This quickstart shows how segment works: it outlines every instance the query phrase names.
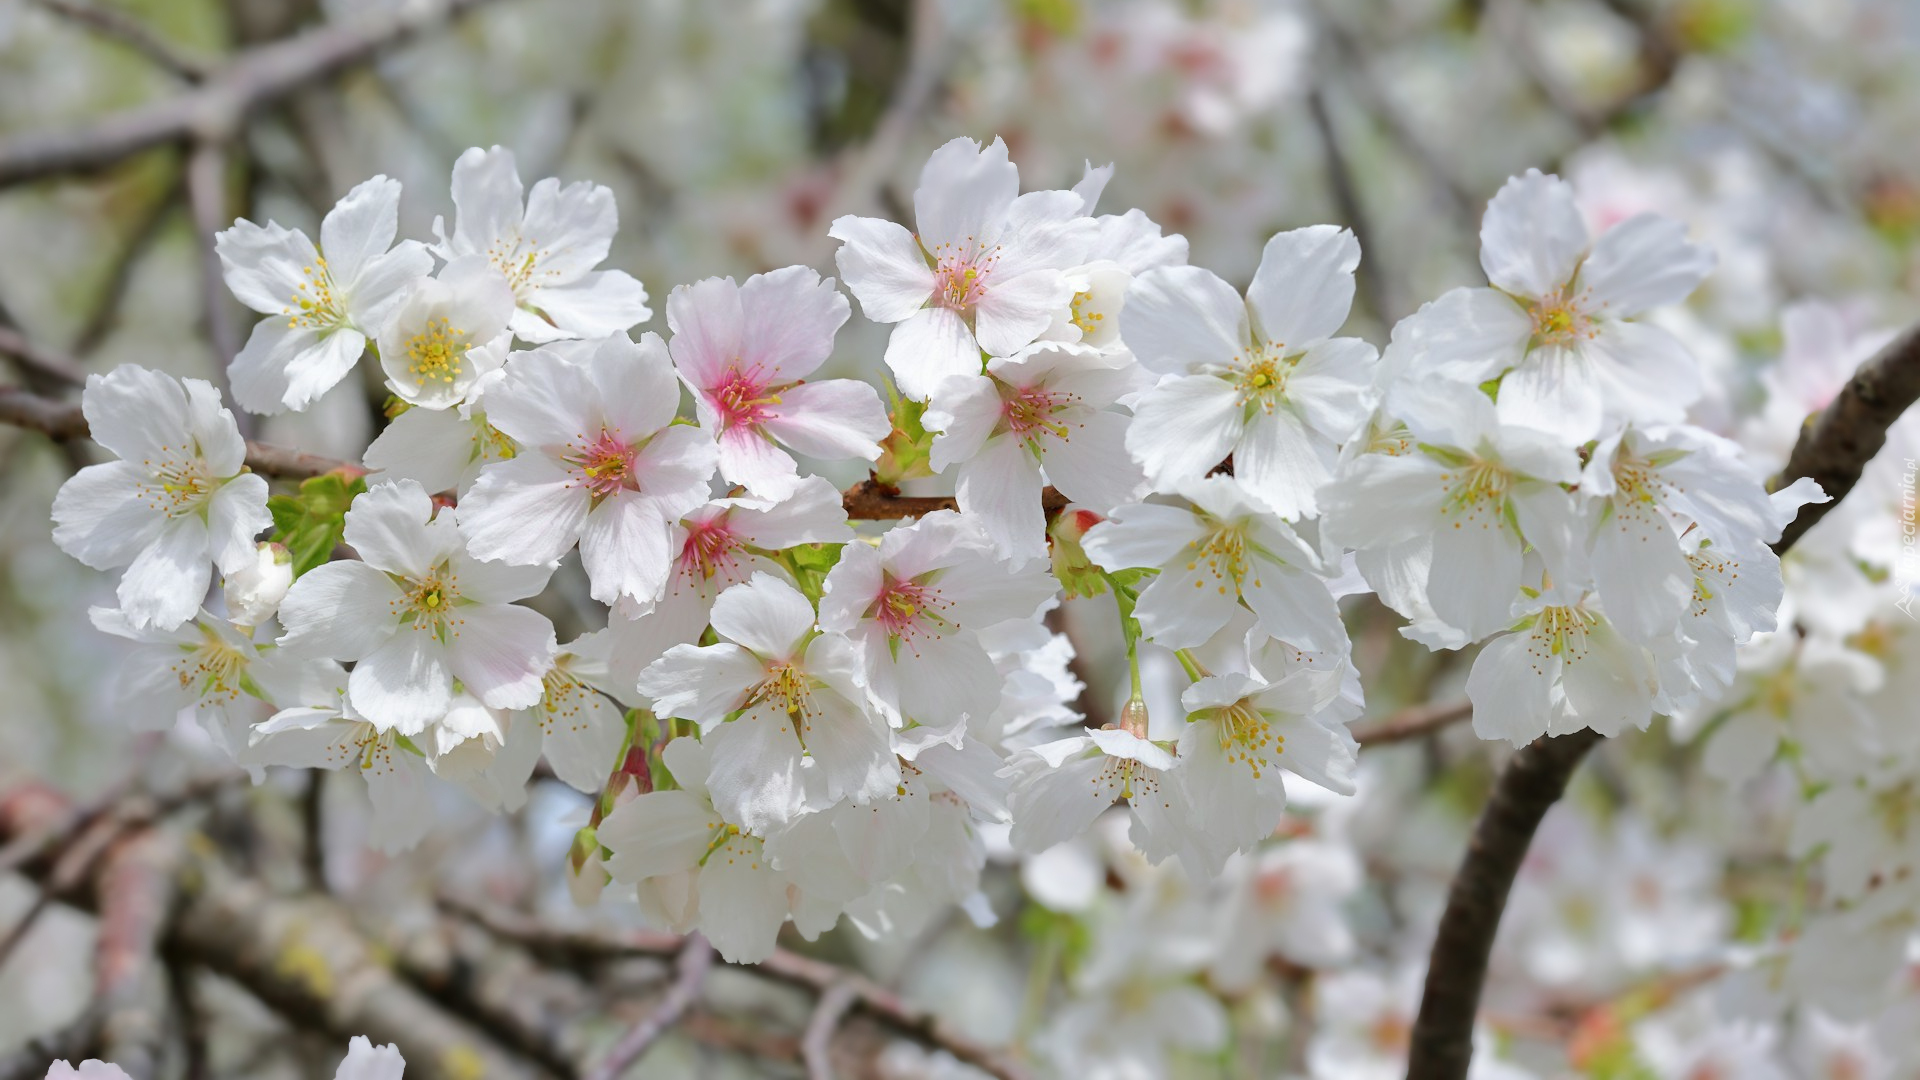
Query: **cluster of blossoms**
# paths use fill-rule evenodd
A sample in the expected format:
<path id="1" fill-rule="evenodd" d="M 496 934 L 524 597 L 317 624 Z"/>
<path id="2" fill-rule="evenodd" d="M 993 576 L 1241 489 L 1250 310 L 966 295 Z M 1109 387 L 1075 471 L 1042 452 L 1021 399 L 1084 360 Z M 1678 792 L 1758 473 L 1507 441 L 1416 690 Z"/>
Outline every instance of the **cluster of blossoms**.
<path id="1" fill-rule="evenodd" d="M 297 557 L 257 538 L 295 539 L 212 386 L 127 366 L 89 382 L 86 416 L 119 461 L 82 470 L 55 502 L 56 541 L 96 568 L 125 567 L 118 609 L 94 611 L 96 625 L 144 643 L 128 689 L 192 715 L 244 766 L 352 767 L 367 779 L 381 847 L 410 846 L 431 827 L 428 781 L 450 781 L 497 810 L 518 807 L 536 764 L 600 801 L 569 862 L 580 899 L 622 881 L 657 924 L 704 933 L 729 960 L 766 958 L 787 920 L 810 938 L 841 919 L 876 935 L 958 904 L 981 923 L 995 915 L 979 884 L 990 840 L 1036 856 L 1075 839 L 1122 800 L 1141 856 L 1208 883 L 1236 871 L 1285 818 L 1289 774 L 1338 795 L 1353 793 L 1362 691 L 1336 598 L 1369 590 L 1409 620 L 1408 637 L 1443 650 L 1489 639 L 1468 682 L 1480 734 L 1516 742 L 1587 727 L 1610 734 L 1719 693 L 1732 679 L 1735 646 L 1774 626 L 1780 572 L 1767 546 L 1810 491 L 1765 492 L 1728 442 L 1681 422 L 1700 378 L 1679 342 L 1635 317 L 1686 297 L 1713 261 L 1670 220 L 1638 216 L 1590 238 L 1565 183 L 1534 173 L 1512 180 L 1487 210 L 1482 258 L 1491 286 L 1452 291 L 1396 327 L 1386 352 L 1344 336 L 1361 252 L 1351 232 L 1319 225 L 1272 236 L 1245 293 L 1186 260 L 1186 245 L 1140 213 L 1095 214 L 1109 170 L 1090 168 L 1075 189 L 1025 192 L 1004 144 L 955 139 L 933 153 L 913 198 L 914 226 L 853 216 L 832 223 L 840 273 L 866 319 L 891 326 L 889 395 L 857 380 L 817 379 L 852 308 L 835 283 L 802 266 L 675 288 L 664 303 L 669 337 L 631 331 L 651 315 L 644 289 L 603 262 L 616 222 L 607 189 L 545 180 L 524 193 L 508 152 L 468 150 L 453 169 L 454 226 L 431 245 L 395 240 L 399 185 L 380 177 L 355 188 L 323 221 L 320 238 L 240 221 L 219 244 L 234 293 L 265 316 L 232 371 L 236 399 L 257 412 L 304 408 L 374 353 L 398 415 L 372 445 L 332 541 Z M 1070 643 L 1047 622 L 1064 600 L 1104 595 L 1116 604 L 1131 680 L 1115 724 L 1084 726 Z M 905 516 L 842 494 L 812 467 L 869 462 L 881 487 L 947 475 L 957 508 Z M 536 600 L 574 550 L 607 625 L 563 645 Z M 1142 665 L 1181 672 L 1151 710 Z M 217 566 L 225 614 L 201 606 Z"/>

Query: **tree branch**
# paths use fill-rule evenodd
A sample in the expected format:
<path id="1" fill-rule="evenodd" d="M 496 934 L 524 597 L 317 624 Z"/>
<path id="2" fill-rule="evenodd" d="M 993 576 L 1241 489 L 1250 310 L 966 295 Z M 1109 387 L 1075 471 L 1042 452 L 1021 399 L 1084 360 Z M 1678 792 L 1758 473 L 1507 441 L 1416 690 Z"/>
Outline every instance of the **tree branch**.
<path id="1" fill-rule="evenodd" d="M 605 1057 L 586 1076 L 586 1080 L 617 1080 L 663 1034 L 672 1027 L 698 998 L 714 959 L 714 951 L 703 936 L 695 933 L 686 938 L 679 952 L 675 967 L 675 977 L 661 1001 L 617 1042 Z"/>
<path id="2" fill-rule="evenodd" d="M 1773 546 L 1775 553 L 1783 553 L 1821 519 L 1857 484 L 1868 461 L 1885 445 L 1887 431 L 1920 396 L 1920 324 L 1907 329 L 1862 365 L 1826 409 L 1806 423 L 1783 471 L 1772 485 L 1775 491 L 1802 477 L 1812 477 L 1830 497 L 1829 502 L 1804 505 Z"/>
<path id="3" fill-rule="evenodd" d="M 0 423 L 37 431 L 57 441 L 68 441 L 89 437 L 89 429 L 80 405 L 58 402 L 14 388 L 0 387 Z M 249 440 L 245 462 L 251 470 L 264 476 L 303 480 L 331 472 L 342 472 L 352 476 L 364 475 L 367 470 L 355 463 Z"/>
<path id="4" fill-rule="evenodd" d="M 890 1029 L 953 1055 L 957 1059 L 1001 1080 L 1026 1080 L 1026 1070 L 1002 1051 L 976 1043 L 933 1015 L 913 1009 L 891 991 L 864 977 L 833 964 L 781 949 L 758 965 L 738 965 L 738 969 L 823 994 L 840 985 L 850 986 L 855 1008 Z M 642 930 L 620 931 L 575 930 L 552 927 L 520 913 L 480 907 L 443 893 L 439 902 L 447 909 L 510 941 L 565 963 L 634 955 L 661 957 L 678 955 L 684 939 L 669 933 Z"/>
<path id="5" fill-rule="evenodd" d="M 835 984 L 820 996 L 806 1026 L 801 1046 L 802 1056 L 809 1080 L 836 1080 L 831 1058 L 831 1043 L 841 1020 L 857 1000 L 857 987 L 851 982 L 843 981 Z"/>
<path id="6" fill-rule="evenodd" d="M 487 0 L 417 0 L 344 24 L 319 27 L 281 41 L 252 48 L 217 71 L 192 91 L 108 116 L 85 126 L 49 129 L 17 136 L 0 145 L 0 186 L 107 166 L 150 147 L 193 140 L 230 141 L 248 114 L 308 84 L 370 58 Z"/>
<path id="7" fill-rule="evenodd" d="M 1562 793 L 1575 768 L 1601 737 L 1589 729 L 1556 738 L 1542 738 L 1517 753 L 1498 779 L 1453 882 L 1432 950 L 1422 1002 L 1410 1045 L 1408 1080 L 1465 1080 L 1471 1059 L 1473 1029 L 1488 961 L 1511 885 L 1541 818 Z M 1817 521 L 1851 492 L 1866 465 L 1884 444 L 1887 430 L 1920 395 L 1920 325 L 1909 329 L 1861 367 L 1834 401 L 1807 425 L 1785 468 L 1771 485 L 1775 491 L 1802 477 L 1814 477 L 1832 501 L 1805 506 L 1772 548 L 1783 555 Z"/>
<path id="8" fill-rule="evenodd" d="M 1352 728 L 1351 733 L 1362 746 L 1385 745 L 1417 738 L 1432 734 L 1472 715 L 1472 702 L 1462 700 L 1445 703 L 1427 703 L 1408 707 L 1374 721 Z"/>
<path id="9" fill-rule="evenodd" d="M 206 56 L 180 48 L 131 15 L 91 0 L 34 0 L 39 6 L 102 37 L 116 41 L 131 48 L 165 71 L 187 82 L 200 82 L 215 71 L 215 63 Z"/>

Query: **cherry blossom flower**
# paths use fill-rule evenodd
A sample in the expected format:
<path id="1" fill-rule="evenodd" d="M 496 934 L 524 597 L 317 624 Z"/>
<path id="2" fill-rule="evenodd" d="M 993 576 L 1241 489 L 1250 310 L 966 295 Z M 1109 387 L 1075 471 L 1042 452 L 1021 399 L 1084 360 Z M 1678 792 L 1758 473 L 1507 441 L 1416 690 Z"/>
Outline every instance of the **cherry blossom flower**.
<path id="1" fill-rule="evenodd" d="M 1185 265 L 1148 270 L 1134 280 L 1121 319 L 1121 336 L 1134 357 L 1163 380 L 1138 400 L 1126 444 L 1159 490 L 1202 477 L 1232 454 L 1236 479 L 1283 519 L 1314 515 L 1314 491 L 1330 478 L 1338 446 L 1365 421 L 1377 352 L 1363 340 L 1332 337 L 1347 320 L 1361 251 L 1350 231 L 1315 225 L 1270 238 L 1245 299 L 1211 271 Z"/>
<path id="2" fill-rule="evenodd" d="M 673 557 L 666 585 L 658 601 L 629 616 L 620 605 L 609 620 L 612 668 L 616 680 L 630 685 L 640 672 L 673 645 L 694 642 L 708 626 L 713 603 L 721 593 L 761 572 L 784 578 L 788 573 L 772 554 L 796 545 L 843 543 L 854 539 L 839 491 L 828 480 L 818 476 L 802 479 L 787 497 L 777 501 L 733 498 L 712 501 L 684 515 L 670 530 L 667 547 Z"/>
<path id="3" fill-rule="evenodd" d="M 1216 476 L 1180 485 L 1190 508 L 1146 502 L 1125 507 L 1087 532 L 1083 542 L 1089 558 L 1109 572 L 1141 567 L 1160 571 L 1140 594 L 1135 614 L 1145 635 L 1170 649 L 1198 646 L 1223 627 L 1243 602 L 1270 635 L 1314 649 L 1345 648 L 1346 636 L 1333 598 L 1320 574 L 1322 561 L 1286 524 L 1248 496 L 1230 477 Z"/>
<path id="4" fill-rule="evenodd" d="M 1231 672 L 1199 679 L 1182 694 L 1181 703 L 1190 715 L 1179 740 L 1183 787 L 1190 802 L 1194 832 L 1201 840 L 1212 863 L 1205 877 L 1218 876 L 1229 854 L 1250 850 L 1274 831 L 1286 807 L 1283 770 L 1333 792 L 1352 795 L 1358 746 L 1343 723 L 1322 715 L 1339 697 L 1340 681 L 1318 672 L 1299 671 L 1270 683 L 1256 675 Z"/>
<path id="5" fill-rule="evenodd" d="M 707 776 L 713 771 L 710 746 L 686 737 L 670 742 L 661 755 L 678 787 L 645 793 L 613 810 L 601 823 L 597 835 L 611 853 L 606 869 L 615 880 L 637 884 L 644 910 L 652 911 L 678 933 L 698 928 L 729 963 L 758 963 L 774 953 L 778 932 L 791 913 L 803 935 L 811 938 L 833 924 L 839 913 L 836 905 L 830 919 L 805 919 L 809 909 L 804 893 L 766 857 L 764 838 L 725 816 L 709 793 Z M 819 853 L 831 857 L 832 848 Z"/>
<path id="6" fill-rule="evenodd" d="M 253 728 L 250 738 L 250 758 L 261 765 L 337 770 L 350 767 L 363 778 L 373 811 L 368 834 L 370 844 L 383 852 L 394 853 L 414 848 L 433 827 L 433 809 L 429 788 L 432 775 L 420 746 L 393 729 L 382 729 L 360 714 L 345 694 L 335 693 L 330 702 L 289 706 Z"/>
<path id="7" fill-rule="evenodd" d="M 329 659 L 302 659 L 254 642 L 254 632 L 203 610 L 196 619 L 171 629 L 135 626 L 123 611 L 99 607 L 89 609 L 91 622 L 98 630 L 137 643 L 116 671 L 115 696 L 131 708 L 136 727 L 168 727 L 181 718 L 194 721 L 222 749 L 244 764 L 248 726 L 278 703 L 305 702 L 337 692 L 345 685 L 346 673 Z"/>
<path id="8" fill-rule="evenodd" d="M 694 429 L 671 424 L 679 397 L 663 342 L 650 332 L 637 345 L 621 335 L 596 342 L 562 342 L 515 356 L 502 382 L 486 394 L 487 421 L 523 448 L 514 458 L 487 465 L 459 504 L 459 518 L 475 558 L 536 566 L 556 560 L 578 541 L 595 600 L 649 603 L 657 597 L 669 573 L 668 523 L 704 502 L 715 459 L 713 444 Z"/>
<path id="9" fill-rule="evenodd" d="M 482 562 L 471 556 L 450 514 L 436 514 L 428 494 L 414 481 L 377 484 L 356 498 L 346 515 L 344 538 L 360 557 L 321 565 L 298 579 L 280 606 L 281 646 L 292 654 L 356 662 L 347 685 L 355 708 L 381 730 L 414 736 L 445 714 L 452 703 L 455 678 L 491 709 L 529 708 L 538 703 L 557 648 L 552 624 L 536 611 L 510 603 L 541 592 L 553 570 L 552 564 L 521 566 Z"/>
<path id="10" fill-rule="evenodd" d="M 849 315 L 849 304 L 833 284 L 805 266 L 793 266 L 750 277 L 739 286 L 730 278 L 711 278 L 675 289 L 668 298 L 667 317 L 673 336 L 670 347 L 677 372 L 695 396 L 702 428 L 718 442 L 720 475 L 761 498 L 779 498 L 798 482 L 796 462 L 780 445 L 819 460 L 877 459 L 892 425 L 874 387 L 857 380 L 804 381 L 830 356 L 837 331 Z"/>
<path id="11" fill-rule="evenodd" d="M 406 407 L 384 427 L 362 454 L 362 462 L 369 471 L 368 483 L 406 479 L 417 481 L 429 492 L 464 492 L 488 463 L 512 458 L 520 451 L 514 441 L 487 422 L 483 396 L 504 379 L 510 339 L 505 334 L 484 345 L 475 346 L 467 356 L 481 372 L 455 407 L 444 409 Z"/>
<path id="12" fill-rule="evenodd" d="M 413 285 L 433 271 L 433 258 L 422 244 L 408 239 L 395 244 L 401 183 L 378 175 L 354 187 L 322 220 L 319 248 L 302 232 L 270 222 L 263 226 L 242 219 L 216 235 L 215 245 L 228 287 L 242 304 L 269 317 L 259 322 L 229 370 L 234 400 L 251 412 L 268 414 L 303 410 L 346 377 Z"/>
<path id="13" fill-rule="evenodd" d="M 543 732 L 543 753 L 559 779 L 582 792 L 595 793 L 603 788 L 626 736 L 626 724 L 619 698 L 632 698 L 632 693 L 618 694 L 619 685 L 610 675 L 609 654 L 613 635 L 608 629 L 586 633 L 559 648 L 553 665 L 542 678 L 542 700 L 524 715 Z"/>
<path id="14" fill-rule="evenodd" d="M 1322 537 L 1333 545 L 1361 550 L 1358 567 L 1385 601 L 1411 618 L 1426 614 L 1458 633 L 1453 645 L 1480 639 L 1512 625 L 1511 605 L 1519 596 L 1529 546 L 1551 556 L 1550 569 L 1563 575 L 1576 564 L 1578 503 L 1564 487 L 1581 479 L 1579 456 L 1543 432 L 1500 425 L 1492 402 L 1476 389 L 1428 383 L 1423 395 L 1402 400 L 1409 438 L 1385 451 L 1353 455 L 1323 498 Z"/>
<path id="15" fill-rule="evenodd" d="M 886 533 L 877 545 L 850 543 L 825 579 L 820 604 L 820 628 L 828 633 L 846 635 L 860 648 L 866 682 L 891 718 L 944 729 L 967 717 L 990 717 L 998 703 L 998 677 L 976 631 L 1004 620 L 1030 617 L 1055 591 L 1054 579 L 1036 563 L 1017 570 L 997 559 L 976 523 L 954 511 L 939 511 Z"/>
<path id="16" fill-rule="evenodd" d="M 937 149 L 925 165 L 914 198 L 918 234 L 887 220 L 850 216 L 837 218 L 828 234 L 843 244 L 836 257 L 842 276 L 871 321 L 895 324 L 884 359 L 905 396 L 926 401 L 948 375 L 978 373 L 982 354 L 1009 356 L 1034 340 L 1051 326 L 1055 310 L 1068 306 L 1075 292 L 1064 271 L 1081 264 L 1097 226 L 1081 213 L 1082 199 L 1072 191 L 1019 192 L 1019 174 L 1000 138 L 983 148 L 971 139 L 957 138 Z"/>
<path id="17" fill-rule="evenodd" d="M 1124 729 L 1096 729 L 1018 752 L 1010 759 L 1003 773 L 1010 781 L 1009 807 L 1013 821 L 1010 840 L 1017 851 L 1038 853 L 1082 834 L 1117 800 L 1125 799 L 1137 825 L 1157 845 L 1175 847 L 1192 841 L 1186 837 L 1188 811 L 1185 794 L 1172 775 L 1179 762 L 1164 748 Z"/>
<path id="18" fill-rule="evenodd" d="M 1712 251 L 1688 241 L 1680 223 L 1651 214 L 1639 214 L 1591 239 L 1567 182 L 1531 170 L 1508 181 L 1489 204 L 1481 229 L 1481 262 L 1492 288 L 1454 289 L 1412 316 L 1422 327 L 1412 369 L 1473 385 L 1500 378 L 1498 405 L 1501 422 L 1546 431 L 1574 447 L 1623 422 L 1677 422 L 1702 390 L 1697 363 L 1670 333 L 1634 318 L 1653 308 L 1682 301 L 1715 266 Z"/>
<path id="19" fill-rule="evenodd" d="M 121 365 L 108 375 L 90 374 L 81 404 L 93 439 L 122 460 L 85 467 L 63 484 L 53 503 L 53 540 L 65 552 L 96 570 L 126 567 L 116 593 L 131 627 L 172 629 L 194 617 L 209 590 L 212 566 L 236 573 L 255 559 L 255 536 L 273 523 L 266 509 L 267 483 L 245 469 L 246 446 L 231 412 L 221 405 L 217 389 L 201 379 L 180 379 L 132 365 Z"/>
<path id="20" fill-rule="evenodd" d="M 1046 556 L 1046 521 L 1041 504 L 1042 486 L 1049 481 L 1066 497 L 1100 514 L 1143 494 L 1145 479 L 1126 453 L 1127 416 L 1105 410 L 1128 388 L 1127 360 L 1083 346 L 1043 343 L 988 363 L 986 375 L 957 375 L 943 381 L 923 419 L 926 429 L 939 432 L 931 446 L 931 468 L 940 473 L 959 463 L 957 494 L 961 510 L 980 522 L 1002 556 L 1019 560 Z"/>
<path id="21" fill-rule="evenodd" d="M 338 1068 L 334 1080 L 401 1080 L 404 1070 L 404 1061 L 396 1045 L 389 1044 L 376 1047 L 365 1036 L 355 1036 L 350 1042 L 348 1054 Z"/>
<path id="22" fill-rule="evenodd" d="M 1655 658 L 1646 648 L 1623 637 L 1592 598 L 1561 587 L 1516 604 L 1516 628 L 1490 642 L 1475 659 L 1466 686 L 1473 708 L 1474 731 L 1483 739 L 1504 739 L 1519 747 L 1540 736 L 1568 734 L 1589 727 L 1603 735 L 1617 735 L 1629 725 L 1645 729 L 1651 718 L 1654 700 L 1660 689 Z"/>
<path id="23" fill-rule="evenodd" d="M 447 409 L 462 402 L 483 376 L 505 360 L 504 347 L 485 347 L 505 335 L 513 297 L 505 278 L 481 258 L 469 256 L 447 263 L 435 277 L 419 279 L 400 301 L 377 335 L 380 360 L 392 392 L 410 405 L 428 409 Z"/>
<path id="24" fill-rule="evenodd" d="M 714 602 L 711 620 L 721 643 L 709 646 L 676 645 L 642 673 L 638 686 L 660 715 L 690 719 L 702 726 L 704 743 L 713 749 L 713 767 L 707 781 L 716 805 L 731 819 L 756 832 L 793 817 L 804 806 L 802 760 L 811 759 L 829 803 L 850 799 L 861 803 L 890 790 L 900 779 L 882 720 L 868 708 L 855 651 L 842 636 L 816 632 L 814 606 L 790 583 L 768 574 L 755 574 L 746 584 L 731 587 Z"/>
<path id="25" fill-rule="evenodd" d="M 452 196 L 456 211 L 452 237 L 436 217 L 434 253 L 449 261 L 478 256 L 505 277 L 513 295 L 510 330 L 523 341 L 540 344 L 566 338 L 599 338 L 620 334 L 651 318 L 645 287 L 625 271 L 592 269 L 606 259 L 618 226 L 615 198 L 609 187 L 583 182 L 563 186 L 555 177 L 538 181 L 522 203 L 523 189 L 512 152 L 497 146 L 487 150 L 471 147 L 456 160 L 452 176 Z"/>

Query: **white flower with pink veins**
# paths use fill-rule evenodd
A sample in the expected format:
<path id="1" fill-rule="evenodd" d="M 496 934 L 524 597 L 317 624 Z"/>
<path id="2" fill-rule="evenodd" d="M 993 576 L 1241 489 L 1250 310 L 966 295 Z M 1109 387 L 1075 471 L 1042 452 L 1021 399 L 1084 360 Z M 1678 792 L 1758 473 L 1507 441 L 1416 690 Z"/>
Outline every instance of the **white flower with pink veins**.
<path id="1" fill-rule="evenodd" d="M 1103 514 L 1142 495 L 1146 479 L 1126 452 L 1127 416 L 1107 410 L 1131 385 L 1131 358 L 1081 345 L 1047 342 L 988 363 L 986 375 L 960 375 L 944 380 L 923 420 L 928 430 L 940 432 L 931 444 L 931 466 L 939 473 L 959 463 L 957 495 L 961 511 L 976 516 L 1004 558 L 1037 559 L 1047 556 L 1046 522 L 1041 503 L 1042 484 L 1049 481 L 1070 500 Z"/>
<path id="2" fill-rule="evenodd" d="M 862 652 L 869 686 L 892 718 L 942 729 L 970 716 L 984 722 L 998 707 L 1001 680 L 976 631 L 1007 620 L 1030 618 L 1056 592 L 1057 584 L 1042 563 L 1015 570 L 994 554 L 990 543 L 974 521 L 954 511 L 938 511 L 909 526 L 892 529 L 876 544 L 850 543 L 826 578 L 820 603 L 820 628 L 851 637 Z"/>
<path id="3" fill-rule="evenodd" d="M 1684 300 L 1715 266 L 1712 251 L 1688 241 L 1682 224 L 1653 214 L 1639 214 L 1592 239 L 1576 205 L 1570 184 L 1532 169 L 1508 181 L 1490 202 L 1481 229 L 1481 264 L 1492 287 L 1455 289 L 1428 304 L 1410 318 L 1418 352 L 1410 361 L 1414 374 L 1432 373 L 1474 386 L 1499 377 L 1498 408 L 1501 422 L 1549 432 L 1575 447 L 1624 422 L 1677 422 L 1702 392 L 1698 363 L 1671 333 L 1633 318 L 1650 309 Z"/>
<path id="4" fill-rule="evenodd" d="M 641 670 L 674 645 L 695 642 L 707 626 L 715 599 L 725 590 L 763 572 L 785 579 L 787 572 L 771 553 L 802 544 L 844 543 L 853 539 L 839 490 L 823 477 L 805 477 L 787 498 L 777 501 L 736 498 L 714 500 L 684 515 L 670 530 L 668 547 L 673 559 L 666 587 L 657 603 L 631 612 L 618 608 L 609 620 L 612 671 L 615 679 L 630 686 Z"/>
<path id="5" fill-rule="evenodd" d="M 884 359 L 905 396 L 925 402 L 947 376 L 979 373 L 982 354 L 1008 356 L 1035 340 L 1052 325 L 1055 312 L 1070 305 L 1075 290 L 1065 271 L 1081 265 L 1099 226 L 1082 212 L 1083 198 L 1069 190 L 1019 193 L 1019 174 L 1000 138 L 984 148 L 969 138 L 955 138 L 929 157 L 914 197 L 918 234 L 883 219 L 847 216 L 835 220 L 828 234 L 844 243 L 836 257 L 842 276 L 871 321 L 895 324 Z"/>
<path id="6" fill-rule="evenodd" d="M 596 342 L 561 342 L 514 356 L 503 381 L 487 393 L 487 421 L 523 448 L 514 458 L 487 465 L 459 504 L 459 519 L 474 558 L 537 566 L 556 560 L 577 542 L 595 600 L 647 604 L 657 599 L 669 573 L 668 523 L 705 502 L 715 459 L 714 444 L 694 428 L 672 424 L 679 397 L 665 345 L 650 332 L 637 345 L 621 334 Z"/>
<path id="7" fill-rule="evenodd" d="M 781 446 L 819 460 L 876 459 L 892 426 L 875 389 L 852 378 L 805 382 L 832 354 L 835 336 L 848 317 L 850 306 L 832 281 L 801 265 L 752 276 L 737 286 L 732 278 L 711 278 L 672 290 L 667 303 L 671 355 L 679 375 L 695 396 L 701 427 L 718 442 L 721 477 L 760 498 L 781 498 L 798 482 L 796 462 Z"/>

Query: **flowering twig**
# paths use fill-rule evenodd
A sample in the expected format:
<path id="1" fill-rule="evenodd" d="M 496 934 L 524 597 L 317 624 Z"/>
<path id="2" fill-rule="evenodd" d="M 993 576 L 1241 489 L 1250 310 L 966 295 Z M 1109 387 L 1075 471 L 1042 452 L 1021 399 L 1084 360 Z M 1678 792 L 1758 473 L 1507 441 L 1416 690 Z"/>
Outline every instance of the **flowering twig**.
<path id="1" fill-rule="evenodd" d="M 1410 1045 L 1408 1080 L 1464 1080 L 1471 1062 L 1473 1027 L 1490 953 L 1513 880 L 1542 818 L 1564 790 L 1575 768 L 1601 737 L 1587 728 L 1569 735 L 1541 738 L 1517 753 L 1497 781 L 1453 881 L 1431 954 L 1423 998 Z M 1773 483 L 1775 491 L 1803 477 L 1815 478 L 1832 501 L 1804 506 L 1773 546 L 1776 553 L 1785 553 L 1822 515 L 1851 491 L 1869 460 L 1884 445 L 1887 430 L 1920 395 L 1920 325 L 1907 330 L 1859 369 L 1838 397 L 1807 425 L 1786 466 Z"/>
<path id="2" fill-rule="evenodd" d="M 230 140 L 247 114 L 339 70 L 367 60 L 379 52 L 479 5 L 485 0 L 431 0 L 394 7 L 345 24 L 322 27 L 246 51 L 191 91 L 109 116 L 89 125 L 27 133 L 0 143 L 0 185 L 107 166 L 150 147 L 193 140 Z"/>
<path id="3" fill-rule="evenodd" d="M 675 964 L 675 977 L 663 998 L 653 1010 L 623 1036 L 594 1069 L 586 1074 L 587 1080 L 615 1080 L 685 1013 L 698 997 L 714 958 L 714 950 L 700 934 L 694 933 L 685 939 Z"/>

